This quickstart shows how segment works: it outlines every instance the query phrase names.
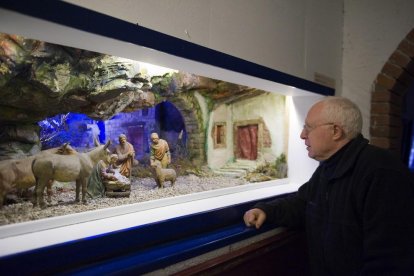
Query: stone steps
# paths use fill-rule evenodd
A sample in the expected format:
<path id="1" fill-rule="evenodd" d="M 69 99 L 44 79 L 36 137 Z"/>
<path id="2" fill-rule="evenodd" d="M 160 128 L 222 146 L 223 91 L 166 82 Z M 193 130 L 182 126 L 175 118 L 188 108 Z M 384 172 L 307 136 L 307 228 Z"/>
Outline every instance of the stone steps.
<path id="1" fill-rule="evenodd" d="M 239 159 L 234 162 L 226 164 L 226 165 L 219 169 L 217 169 L 213 170 L 214 173 L 218 175 L 235 178 L 240 178 L 245 176 L 248 172 L 252 171 L 256 168 L 257 164 L 256 161 L 248 160 L 243 160 Z"/>

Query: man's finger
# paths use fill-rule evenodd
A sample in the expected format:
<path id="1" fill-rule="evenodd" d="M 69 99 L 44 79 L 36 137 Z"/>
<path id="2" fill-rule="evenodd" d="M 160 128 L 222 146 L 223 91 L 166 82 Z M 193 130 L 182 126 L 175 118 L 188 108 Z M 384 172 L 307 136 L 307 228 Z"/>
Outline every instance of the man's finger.
<path id="1" fill-rule="evenodd" d="M 256 216 L 251 212 L 249 211 L 245 213 L 244 218 L 244 219 L 246 226 L 250 227 L 255 225 L 256 223 Z"/>
<path id="2" fill-rule="evenodd" d="M 256 229 L 258 229 L 263 225 L 265 218 L 264 216 L 258 216 L 258 219 L 257 217 L 255 225 Z"/>

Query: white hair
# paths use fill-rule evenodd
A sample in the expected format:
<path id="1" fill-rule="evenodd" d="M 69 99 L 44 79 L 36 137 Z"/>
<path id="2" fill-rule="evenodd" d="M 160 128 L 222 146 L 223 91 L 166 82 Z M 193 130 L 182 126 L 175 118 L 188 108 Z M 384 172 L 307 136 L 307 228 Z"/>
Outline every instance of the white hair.
<path id="1" fill-rule="evenodd" d="M 329 118 L 329 121 L 337 124 L 342 127 L 345 134 L 348 139 L 352 139 L 361 133 L 362 129 L 362 115 L 360 110 L 356 104 L 350 100 L 346 98 L 337 96 L 329 96 L 320 101 L 323 105 L 322 111 L 322 116 L 325 118 Z"/>

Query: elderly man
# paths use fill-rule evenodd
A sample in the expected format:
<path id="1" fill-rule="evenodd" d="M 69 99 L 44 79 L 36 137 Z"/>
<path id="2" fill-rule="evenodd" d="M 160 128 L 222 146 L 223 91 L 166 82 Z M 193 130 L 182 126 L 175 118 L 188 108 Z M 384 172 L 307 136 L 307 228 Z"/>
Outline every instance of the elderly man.
<path id="1" fill-rule="evenodd" d="M 171 162 L 171 158 L 169 148 L 167 141 L 160 139 L 157 133 L 152 133 L 150 137 L 152 142 L 150 152 L 150 164 L 151 166 L 155 166 L 156 161 L 160 161 L 162 168 L 166 168 Z"/>
<path id="2" fill-rule="evenodd" d="M 414 275 L 414 181 L 408 169 L 397 158 L 387 151 L 369 144 L 361 134 L 362 118 L 359 108 L 350 100 L 340 97 L 328 97 L 314 104 L 308 112 L 300 137 L 304 140 L 310 158 L 320 161 L 320 164 L 308 182 L 302 185 L 296 194 L 270 202 L 260 203 L 244 214 L 245 225 L 260 228 L 265 221 L 270 221 L 279 225 L 306 229 L 312 275 Z"/>
<path id="3" fill-rule="evenodd" d="M 120 167 L 120 173 L 125 176 L 130 178 L 131 174 L 131 171 L 135 154 L 134 147 L 128 142 L 127 141 L 126 135 L 122 134 L 120 135 L 119 136 L 119 145 L 117 145 L 114 152 L 118 155 L 118 164 Z"/>

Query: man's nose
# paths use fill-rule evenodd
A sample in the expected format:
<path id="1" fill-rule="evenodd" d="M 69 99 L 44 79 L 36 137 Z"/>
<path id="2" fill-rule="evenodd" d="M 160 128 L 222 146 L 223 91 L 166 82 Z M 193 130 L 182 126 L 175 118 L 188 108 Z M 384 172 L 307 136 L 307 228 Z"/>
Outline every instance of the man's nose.
<path id="1" fill-rule="evenodd" d="M 307 135 L 305 129 L 302 129 L 301 133 L 300 134 L 300 138 L 302 139 L 306 139 Z"/>

